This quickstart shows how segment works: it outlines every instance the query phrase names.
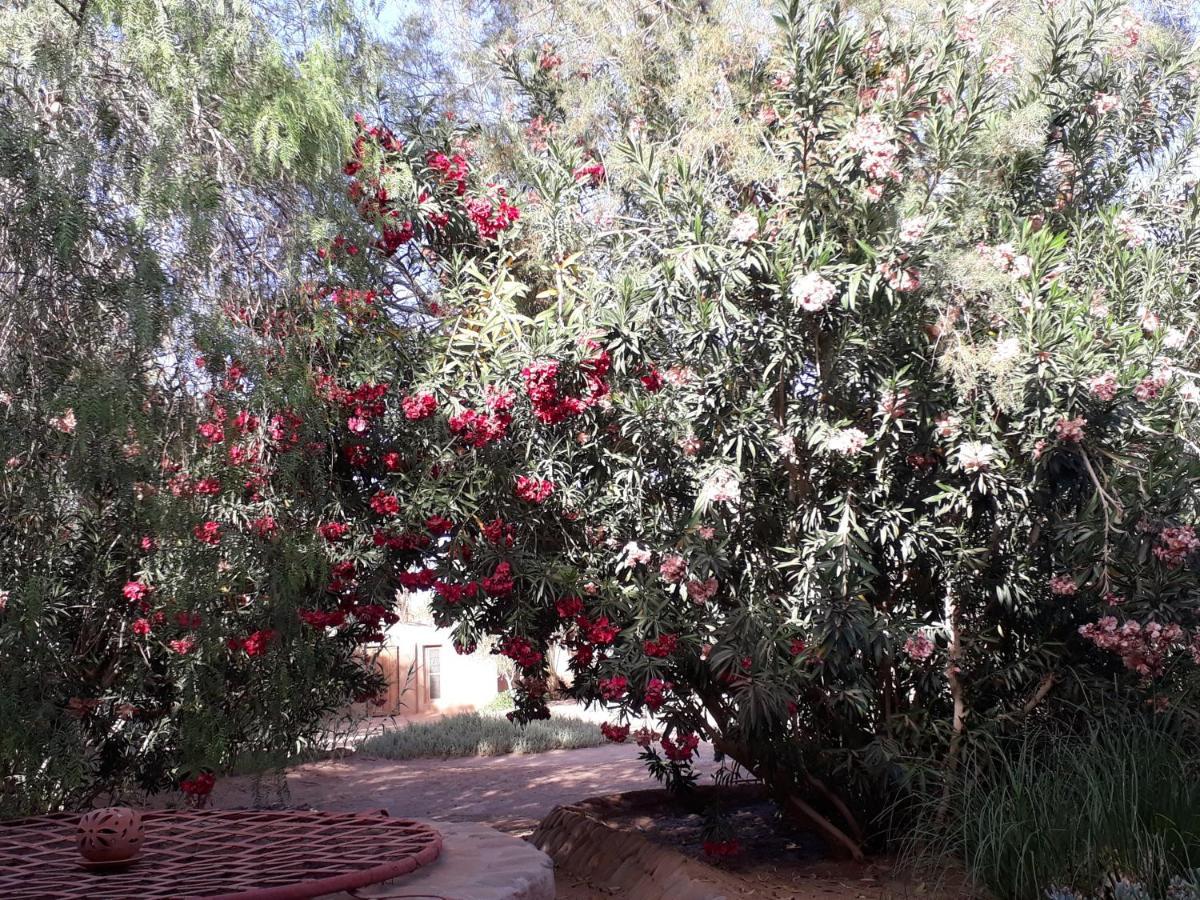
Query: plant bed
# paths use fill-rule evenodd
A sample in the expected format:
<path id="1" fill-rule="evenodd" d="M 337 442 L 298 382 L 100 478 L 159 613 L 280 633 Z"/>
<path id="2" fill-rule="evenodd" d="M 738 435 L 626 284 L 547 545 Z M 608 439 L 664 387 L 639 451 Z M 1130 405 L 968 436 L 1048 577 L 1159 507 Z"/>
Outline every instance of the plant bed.
<path id="1" fill-rule="evenodd" d="M 959 877 L 952 880 L 942 873 L 901 872 L 892 857 L 881 856 L 858 862 L 829 858 L 825 844 L 817 835 L 782 820 L 760 785 L 742 785 L 729 788 L 700 787 L 690 802 L 661 790 L 646 790 L 593 798 L 553 811 L 530 839 L 554 858 L 562 875 L 585 880 L 595 889 L 653 900 L 670 887 L 672 896 L 706 898 L 818 896 L 832 898 L 884 898 L 914 896 L 937 898 L 965 898 L 975 896 Z M 742 850 L 735 856 L 712 861 L 703 852 L 704 808 L 718 799 L 737 836 Z"/>

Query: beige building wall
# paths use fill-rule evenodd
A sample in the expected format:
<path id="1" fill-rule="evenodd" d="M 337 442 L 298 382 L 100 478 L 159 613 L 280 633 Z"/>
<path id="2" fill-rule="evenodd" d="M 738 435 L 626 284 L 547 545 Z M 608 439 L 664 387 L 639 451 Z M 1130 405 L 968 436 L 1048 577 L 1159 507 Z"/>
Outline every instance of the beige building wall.
<path id="1" fill-rule="evenodd" d="M 502 688 L 496 657 L 484 651 L 462 656 L 455 651 L 450 630 L 434 627 L 428 612 L 426 594 L 402 592 L 397 596 L 400 621 L 387 630 L 385 644 L 378 656 L 378 663 L 388 680 L 389 688 L 386 704 L 368 710 L 372 715 L 393 716 L 419 716 L 442 713 L 470 712 L 480 709 L 493 700 Z"/>

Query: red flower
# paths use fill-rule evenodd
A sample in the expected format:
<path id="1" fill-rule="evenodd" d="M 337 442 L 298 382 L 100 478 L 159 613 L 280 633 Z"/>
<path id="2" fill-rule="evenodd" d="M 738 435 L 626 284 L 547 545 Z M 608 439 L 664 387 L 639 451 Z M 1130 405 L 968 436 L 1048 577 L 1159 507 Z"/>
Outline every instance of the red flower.
<path id="1" fill-rule="evenodd" d="M 436 577 L 436 569 L 423 568 L 414 572 L 402 572 L 397 577 L 398 582 L 405 590 L 426 590 L 433 587 Z"/>
<path id="2" fill-rule="evenodd" d="M 687 762 L 698 752 L 699 737 L 694 734 L 684 734 L 679 736 L 678 743 L 669 738 L 663 738 L 661 742 L 663 748 L 668 759 L 681 763 Z"/>
<path id="3" fill-rule="evenodd" d="M 176 614 L 176 623 L 182 628 L 186 630 L 194 630 L 199 628 L 202 624 L 202 617 L 198 614 L 185 611 L 181 611 Z"/>
<path id="4" fill-rule="evenodd" d="M 648 371 L 641 375 L 640 379 L 645 389 L 651 392 L 657 392 L 663 387 L 664 382 L 659 372 L 655 367 L 651 366 Z"/>
<path id="5" fill-rule="evenodd" d="M 506 561 L 498 564 L 496 568 L 492 574 L 482 579 L 482 587 L 487 594 L 494 597 L 503 597 L 512 594 L 514 583 L 511 572 L 511 565 Z"/>
<path id="6" fill-rule="evenodd" d="M 189 654 L 195 648 L 195 642 L 187 638 L 178 639 L 170 641 L 168 645 L 173 651 L 181 655 Z"/>
<path id="7" fill-rule="evenodd" d="M 476 227 L 481 238 L 487 240 L 495 238 L 502 232 L 510 228 L 520 215 L 519 210 L 507 202 L 505 188 L 496 188 L 497 201 L 494 205 L 492 200 L 482 197 L 471 198 L 465 205 L 469 217 Z"/>
<path id="8" fill-rule="evenodd" d="M 619 675 L 609 678 L 603 678 L 599 680 L 598 685 L 599 691 L 602 697 L 607 700 L 618 700 L 626 694 L 628 686 L 628 678 Z"/>
<path id="9" fill-rule="evenodd" d="M 585 631 L 587 640 L 591 643 L 598 646 L 606 646 L 612 643 L 621 630 L 619 627 L 610 624 L 607 616 L 599 616 L 595 622 L 590 622 L 585 618 L 581 618 L 579 622 L 581 628 Z"/>
<path id="10" fill-rule="evenodd" d="M 600 725 L 601 732 L 605 738 L 614 743 L 624 743 L 627 739 L 631 728 L 627 725 L 621 726 L 611 724 L 606 722 Z"/>
<path id="11" fill-rule="evenodd" d="M 152 630 L 151 624 L 146 618 L 137 618 L 132 624 L 132 630 L 135 635 L 142 636 L 148 636 Z"/>
<path id="12" fill-rule="evenodd" d="M 454 524 L 452 521 L 444 517 L 436 515 L 432 515 L 426 519 L 425 524 L 427 529 L 434 534 L 446 534 L 453 530 Z"/>
<path id="13" fill-rule="evenodd" d="M 431 394 L 424 392 L 414 395 L 405 396 L 402 400 L 401 405 L 406 418 L 413 421 L 418 421 L 432 416 L 437 408 L 437 399 Z"/>
<path id="14" fill-rule="evenodd" d="M 263 540 L 269 540 L 278 532 L 278 526 L 276 520 L 271 516 L 267 515 L 255 519 L 250 522 L 250 528 L 252 533 L 257 537 Z"/>
<path id="15" fill-rule="evenodd" d="M 532 644 L 527 638 L 516 636 L 510 636 L 500 646 L 500 652 L 511 659 L 523 668 L 530 668 L 539 664 L 543 658 L 543 654 L 534 648 Z"/>
<path id="16" fill-rule="evenodd" d="M 380 490 L 373 495 L 369 501 L 372 509 L 379 515 L 397 515 L 400 511 L 400 503 L 398 498 L 393 494 L 386 491 Z"/>
<path id="17" fill-rule="evenodd" d="M 573 176 L 577 183 L 586 181 L 590 186 L 595 187 L 599 186 L 605 179 L 606 175 L 605 168 L 602 163 L 594 163 L 577 168 L 573 173 Z"/>
<path id="18" fill-rule="evenodd" d="M 644 651 L 647 656 L 659 658 L 666 658 L 671 656 L 677 648 L 678 644 L 678 639 L 676 635 L 668 633 L 664 633 L 657 640 L 649 639 L 645 640 L 643 644 Z"/>
<path id="19" fill-rule="evenodd" d="M 122 590 L 123 596 L 128 600 L 132 602 L 144 601 L 154 589 L 151 585 L 145 583 L 140 581 L 128 581 L 124 586 Z"/>
<path id="20" fill-rule="evenodd" d="M 249 657 L 264 655 L 270 643 L 276 636 L 276 631 L 269 629 L 256 631 L 251 634 L 242 642 L 242 646 Z"/>
<path id="21" fill-rule="evenodd" d="M 561 618 L 570 618 L 579 614 L 583 609 L 583 603 L 580 597 L 572 596 L 560 598 L 556 604 L 556 611 Z"/>
<path id="22" fill-rule="evenodd" d="M 367 468 L 371 463 L 371 458 L 369 453 L 363 445 L 357 444 L 344 445 L 341 452 L 349 465 L 355 468 Z"/>
<path id="23" fill-rule="evenodd" d="M 208 444 L 212 445 L 221 444 L 224 440 L 224 429 L 218 422 L 205 422 L 198 426 L 198 431 L 201 436 Z"/>
<path id="24" fill-rule="evenodd" d="M 515 497 L 536 504 L 540 504 L 550 497 L 554 491 L 555 487 L 554 482 L 547 480 L 542 480 L 518 475 L 514 489 Z"/>
<path id="25" fill-rule="evenodd" d="M 703 842 L 703 850 L 706 855 L 713 858 L 728 858 L 736 856 L 740 854 L 742 849 L 740 843 L 736 838 L 725 840 L 711 840 Z"/>
<path id="26" fill-rule="evenodd" d="M 158 544 L 156 540 L 153 536 L 143 536 L 140 541 L 140 549 L 145 553 L 152 553 L 158 549 Z"/>
<path id="27" fill-rule="evenodd" d="M 193 489 L 196 494 L 212 496 L 218 495 L 221 491 L 221 483 L 217 478 L 209 477 L 200 480 L 196 482 Z"/>
<path id="28" fill-rule="evenodd" d="M 649 681 L 644 698 L 647 707 L 652 711 L 656 712 L 664 705 L 666 698 L 666 692 L 670 691 L 675 686 L 672 682 L 654 678 Z"/>
<path id="29" fill-rule="evenodd" d="M 191 803 L 198 807 L 204 803 L 205 799 L 211 792 L 215 784 L 215 777 L 210 773 L 204 772 L 197 775 L 192 779 L 186 779 L 180 782 L 180 791 L 186 795 Z"/>
<path id="30" fill-rule="evenodd" d="M 451 605 L 455 605 L 466 599 L 474 599 L 478 594 L 479 584 L 473 580 L 464 584 L 441 582 L 436 582 L 433 586 L 435 593 Z"/>
<path id="31" fill-rule="evenodd" d="M 219 523 L 209 520 L 193 528 L 193 534 L 196 540 L 211 545 L 216 545 L 220 543 L 221 539 L 221 533 Z"/>
<path id="32" fill-rule="evenodd" d="M 790 640 L 789 651 L 793 657 L 798 656 L 803 653 L 807 648 L 806 642 L 799 638 L 794 638 Z"/>
<path id="33" fill-rule="evenodd" d="M 492 522 L 484 524 L 482 528 L 483 537 L 491 543 L 498 546 L 513 547 L 515 538 L 515 530 L 513 526 L 504 522 L 500 518 L 496 518 Z"/>
<path id="34" fill-rule="evenodd" d="M 258 417 L 243 410 L 237 413 L 234 420 L 234 425 L 242 434 L 255 430 L 259 427 L 259 421 Z"/>
<path id="35" fill-rule="evenodd" d="M 342 610 L 335 610 L 330 612 L 315 610 L 300 610 L 298 614 L 300 619 L 310 626 L 315 628 L 336 627 L 345 623 L 346 613 Z"/>
<path id="36" fill-rule="evenodd" d="M 382 462 L 387 471 L 392 472 L 400 470 L 403 465 L 402 455 L 395 451 L 388 451 L 382 455 Z"/>
<path id="37" fill-rule="evenodd" d="M 512 421 L 512 416 L 503 410 L 486 413 L 481 413 L 468 409 L 450 418 L 448 424 L 452 433 L 460 437 L 469 445 L 476 449 L 481 449 L 504 438 Z"/>
<path id="38" fill-rule="evenodd" d="M 318 526 L 318 532 L 326 541 L 335 542 L 342 540 L 349 533 L 349 526 L 341 522 L 330 522 Z"/>

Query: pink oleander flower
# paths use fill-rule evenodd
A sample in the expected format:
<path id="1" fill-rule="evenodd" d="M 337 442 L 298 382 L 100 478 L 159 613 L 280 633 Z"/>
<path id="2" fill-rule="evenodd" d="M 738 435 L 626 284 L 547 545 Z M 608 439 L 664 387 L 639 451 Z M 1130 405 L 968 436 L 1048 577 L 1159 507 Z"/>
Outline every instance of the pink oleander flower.
<path id="1" fill-rule="evenodd" d="M 1056 435 L 1059 440 L 1070 443 L 1078 443 L 1083 440 L 1086 423 L 1086 419 L 1079 417 L 1072 419 L 1061 417 L 1055 424 Z"/>
<path id="2" fill-rule="evenodd" d="M 920 275 L 917 269 L 911 266 L 904 266 L 902 262 L 894 264 L 890 262 L 885 262 L 880 265 L 879 270 L 891 288 L 900 293 L 910 293 L 919 289 L 921 285 Z"/>
<path id="3" fill-rule="evenodd" d="M 1110 371 L 1094 377 L 1088 382 L 1088 389 L 1094 397 L 1105 402 L 1109 402 L 1113 400 L 1116 394 L 1118 387 L 1116 375 Z"/>
<path id="4" fill-rule="evenodd" d="M 1101 92 L 1096 92 L 1093 96 L 1091 107 L 1098 116 L 1104 116 L 1121 109 L 1121 100 L 1118 95 Z"/>
<path id="5" fill-rule="evenodd" d="M 77 426 L 77 420 L 73 409 L 68 408 L 63 414 L 51 417 L 49 420 L 51 427 L 61 432 L 69 434 L 74 432 Z"/>
<path id="6" fill-rule="evenodd" d="M 848 457 L 853 457 L 860 453 L 866 445 L 868 435 L 856 428 L 847 428 L 834 432 L 827 440 L 826 445 L 831 452 Z"/>
<path id="7" fill-rule="evenodd" d="M 1150 232 L 1146 225 L 1137 219 L 1128 210 L 1124 210 L 1115 217 L 1113 221 L 1114 228 L 1130 247 L 1140 247 L 1147 243 L 1150 237 Z"/>
<path id="8" fill-rule="evenodd" d="M 957 453 L 958 463 L 964 471 L 972 473 L 986 471 L 990 469 L 996 454 L 996 449 L 993 445 L 981 442 L 967 441 L 960 445 Z"/>
<path id="9" fill-rule="evenodd" d="M 722 467 L 715 470 L 708 476 L 702 488 L 702 495 L 710 502 L 728 503 L 730 504 L 737 503 L 741 497 L 740 476 L 738 472 L 730 467 Z"/>
<path id="10" fill-rule="evenodd" d="M 1055 575 L 1048 582 L 1051 593 L 1057 596 L 1072 596 L 1077 593 L 1078 587 L 1074 579 L 1068 575 Z"/>
<path id="11" fill-rule="evenodd" d="M 1169 375 L 1161 370 L 1144 377 L 1134 389 L 1134 395 L 1140 402 L 1148 402 L 1157 398 L 1165 388 L 1169 381 Z"/>
<path id="12" fill-rule="evenodd" d="M 1077 632 L 1099 648 L 1119 655 L 1126 668 L 1144 678 L 1152 678 L 1161 675 L 1168 654 L 1185 639 L 1182 627 L 1174 623 L 1165 625 L 1152 621 L 1142 624 L 1135 620 L 1128 620 L 1120 624 L 1115 616 L 1104 616 L 1094 623 L 1082 625 Z M 1196 651 L 1193 645 L 1192 651 L 1194 656 Z"/>
<path id="13" fill-rule="evenodd" d="M 1200 549 L 1200 540 L 1197 536 L 1193 526 L 1177 526 L 1163 529 L 1159 536 L 1160 545 L 1154 548 L 1154 555 L 1169 568 L 1180 568 L 1186 561 L 1188 556 Z"/>
<path id="14" fill-rule="evenodd" d="M 818 312 L 826 308 L 836 295 L 836 289 L 834 285 L 816 272 L 808 272 L 793 278 L 789 292 L 791 301 L 807 312 Z"/>
<path id="15" fill-rule="evenodd" d="M 1145 306 L 1139 308 L 1137 312 L 1140 324 L 1144 332 L 1151 334 L 1157 332 L 1161 327 L 1161 318 Z"/>
<path id="16" fill-rule="evenodd" d="M 914 661 L 921 662 L 927 660 L 933 655 L 935 648 L 934 643 L 924 631 L 919 631 L 910 636 L 906 640 L 903 648 L 905 653 Z"/>
<path id="17" fill-rule="evenodd" d="M 623 561 L 624 565 L 631 568 L 641 565 L 649 565 L 651 558 L 651 551 L 642 547 L 637 542 L 631 541 L 625 545 L 622 551 Z"/>
<path id="18" fill-rule="evenodd" d="M 677 554 L 672 554 L 663 558 L 659 568 L 662 579 L 670 584 L 677 584 L 683 581 L 687 575 L 687 562 L 683 557 Z"/>
<path id="19" fill-rule="evenodd" d="M 884 391 L 879 404 L 879 413 L 886 418 L 895 419 L 903 418 L 907 411 L 907 406 L 911 393 L 906 389 Z"/>
<path id="20" fill-rule="evenodd" d="M 944 439 L 952 438 L 957 431 L 959 426 L 959 419 L 954 415 L 944 411 L 936 416 L 934 422 L 936 435 Z"/>
<path id="21" fill-rule="evenodd" d="M 1016 66 L 1016 53 L 1011 44 L 1003 44 L 997 52 L 990 57 L 987 63 L 989 74 L 996 78 L 1008 78 L 1014 74 Z"/>
<path id="22" fill-rule="evenodd" d="M 902 242 L 909 243 L 919 241 L 926 233 L 928 229 L 928 216 L 917 216 L 904 219 L 900 225 L 899 237 Z"/>
<path id="23" fill-rule="evenodd" d="M 697 605 L 703 605 L 714 597 L 718 589 L 718 580 L 714 577 L 710 577 L 702 581 L 695 579 L 688 581 L 686 587 L 689 598 Z"/>
<path id="24" fill-rule="evenodd" d="M 884 124 L 880 118 L 872 112 L 858 118 L 852 130 L 847 137 L 847 148 L 860 156 L 859 166 L 872 182 L 900 181 L 902 177 L 898 165 L 900 147 L 894 138 L 894 132 Z"/>
<path id="25" fill-rule="evenodd" d="M 744 243 L 751 241 L 758 235 L 759 227 L 757 214 L 748 211 L 741 213 L 732 220 L 728 238 L 731 242 Z"/>

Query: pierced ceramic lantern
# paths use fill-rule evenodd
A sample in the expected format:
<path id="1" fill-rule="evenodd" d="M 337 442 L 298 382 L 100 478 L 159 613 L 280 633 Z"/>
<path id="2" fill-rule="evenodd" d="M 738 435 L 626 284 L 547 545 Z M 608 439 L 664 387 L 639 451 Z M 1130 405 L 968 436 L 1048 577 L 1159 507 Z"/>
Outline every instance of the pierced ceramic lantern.
<path id="1" fill-rule="evenodd" d="M 138 854 L 144 838 L 144 831 L 141 814 L 135 810 L 125 807 L 108 807 L 95 810 L 82 816 L 77 827 L 77 844 L 80 854 L 88 861 L 94 863 L 112 863 L 130 860 Z"/>

